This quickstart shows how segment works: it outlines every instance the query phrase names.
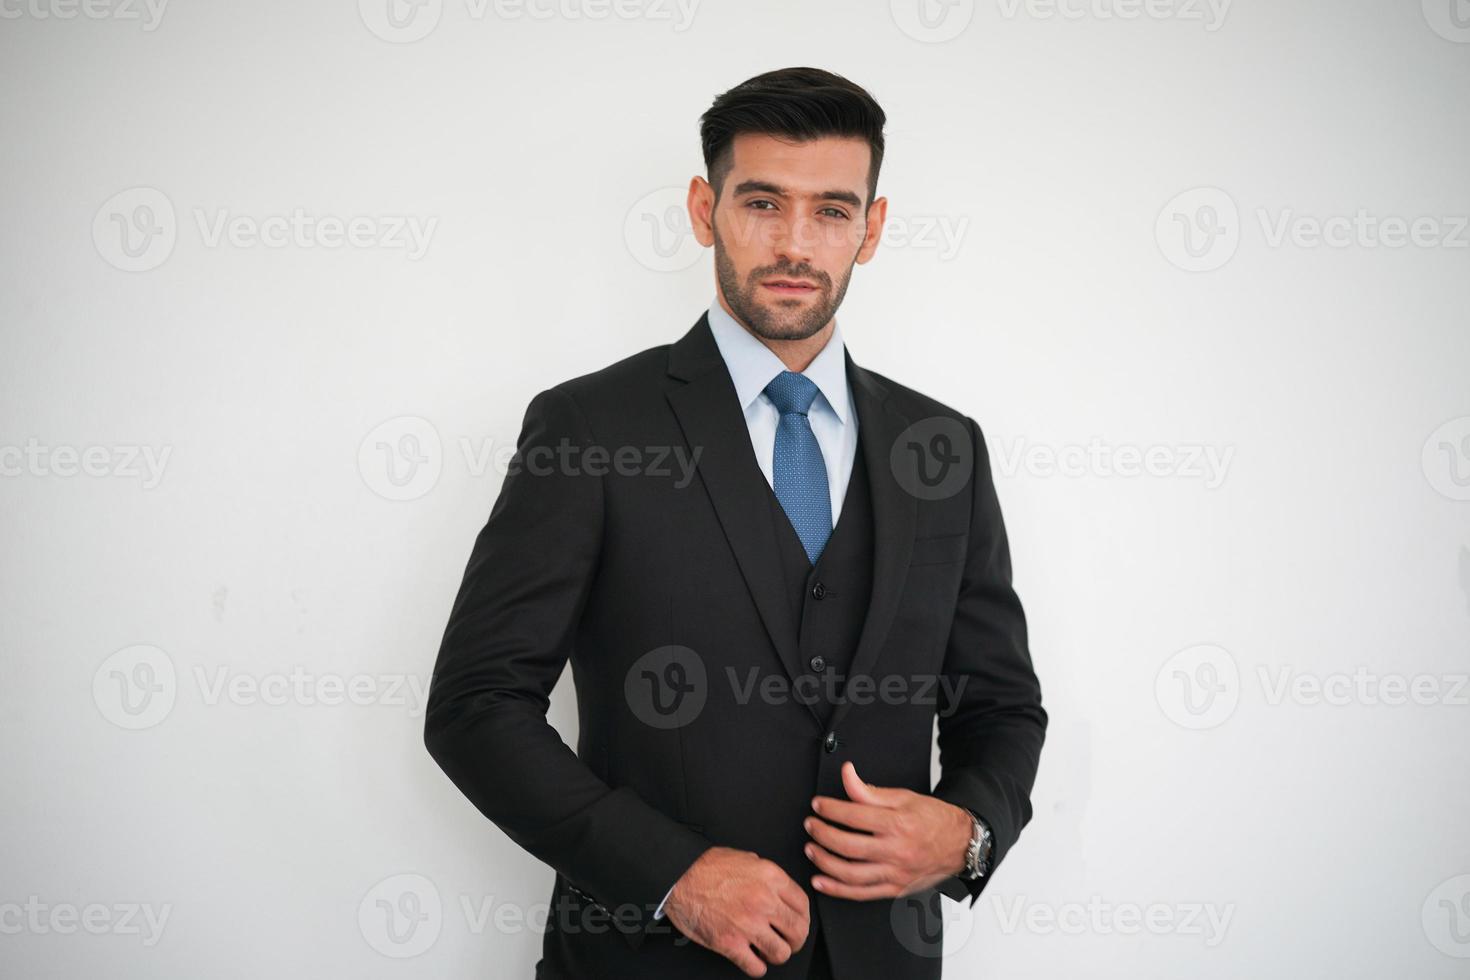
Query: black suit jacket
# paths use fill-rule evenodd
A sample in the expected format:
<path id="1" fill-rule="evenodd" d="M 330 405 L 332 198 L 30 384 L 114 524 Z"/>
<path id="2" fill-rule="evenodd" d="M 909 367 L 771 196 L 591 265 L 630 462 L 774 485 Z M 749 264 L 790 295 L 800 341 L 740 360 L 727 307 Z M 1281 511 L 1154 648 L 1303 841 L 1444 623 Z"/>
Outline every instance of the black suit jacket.
<path id="1" fill-rule="evenodd" d="M 439 651 L 427 704 L 425 742 L 434 759 L 474 805 L 516 843 L 557 871 L 538 978 L 743 977 L 731 963 L 690 941 L 652 913 L 678 878 L 711 844 L 747 849 L 780 864 L 810 895 L 814 934 L 821 929 L 840 979 L 940 976 L 938 898 L 851 903 L 814 892 L 802 824 L 815 794 L 843 797 L 839 765 L 851 758 L 866 782 L 930 793 L 978 813 L 994 831 L 993 867 L 998 867 L 1032 815 L 1029 799 L 1048 722 L 1028 650 L 1024 614 L 1012 585 L 1008 545 L 980 429 L 967 416 L 847 361 L 871 489 L 874 523 L 873 590 L 849 675 L 875 678 L 863 697 L 844 697 L 827 717 L 789 687 L 802 674 L 768 499 L 734 387 L 704 315 L 683 338 L 539 393 L 530 404 L 506 480 L 472 551 Z M 546 721 L 550 693 L 569 660 L 576 689 L 580 733 L 575 754 Z M 671 722 L 652 702 L 666 680 L 699 702 Z M 805 977 L 812 940 L 767 976 Z M 937 712 L 942 777 L 931 787 L 932 736 Z M 877 696 L 883 678 L 905 678 L 902 698 Z M 973 903 L 990 876 L 949 892 Z"/>

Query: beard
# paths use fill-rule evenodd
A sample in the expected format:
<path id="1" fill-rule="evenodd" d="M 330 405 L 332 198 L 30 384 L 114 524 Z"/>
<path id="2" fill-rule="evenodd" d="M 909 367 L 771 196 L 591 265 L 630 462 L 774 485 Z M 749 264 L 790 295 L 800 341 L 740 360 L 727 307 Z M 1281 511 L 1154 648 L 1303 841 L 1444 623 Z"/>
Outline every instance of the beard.
<path id="1" fill-rule="evenodd" d="M 815 269 L 781 266 L 753 270 L 743 281 L 724 247 L 718 227 L 713 223 L 716 275 L 723 295 L 736 317 L 761 339 L 773 341 L 804 340 L 818 333 L 832 320 L 847 291 L 856 256 L 834 291 L 831 277 Z M 816 301 L 807 306 L 802 300 L 787 305 L 767 306 L 758 299 L 760 280 L 782 276 L 815 281 L 818 285 Z"/>

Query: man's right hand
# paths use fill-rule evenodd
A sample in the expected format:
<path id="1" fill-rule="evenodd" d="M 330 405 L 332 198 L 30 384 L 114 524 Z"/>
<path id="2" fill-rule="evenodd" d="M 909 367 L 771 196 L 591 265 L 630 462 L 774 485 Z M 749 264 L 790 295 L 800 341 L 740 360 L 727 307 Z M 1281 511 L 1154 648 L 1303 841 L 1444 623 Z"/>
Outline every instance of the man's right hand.
<path id="1" fill-rule="evenodd" d="M 730 960 L 752 978 L 766 974 L 766 964 L 781 965 L 805 944 L 809 928 L 810 909 L 807 894 L 778 865 L 751 852 L 716 846 L 705 851 L 675 884 L 665 907 L 665 915 L 685 936 Z"/>

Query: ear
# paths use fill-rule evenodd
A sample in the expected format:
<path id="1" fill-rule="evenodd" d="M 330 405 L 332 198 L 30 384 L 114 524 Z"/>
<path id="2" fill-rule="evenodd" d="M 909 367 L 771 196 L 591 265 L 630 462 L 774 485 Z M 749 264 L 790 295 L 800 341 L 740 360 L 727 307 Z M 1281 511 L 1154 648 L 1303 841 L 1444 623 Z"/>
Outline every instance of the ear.
<path id="1" fill-rule="evenodd" d="M 693 233 L 697 241 L 704 247 L 711 247 L 714 243 L 714 234 L 712 224 L 712 214 L 715 203 L 714 189 L 705 179 L 696 175 L 691 180 L 688 191 L 686 205 Z"/>
<path id="2" fill-rule="evenodd" d="M 878 197 L 868 206 L 864 236 L 856 258 L 857 264 L 865 264 L 873 257 L 878 246 L 886 220 L 887 202 L 886 197 Z"/>

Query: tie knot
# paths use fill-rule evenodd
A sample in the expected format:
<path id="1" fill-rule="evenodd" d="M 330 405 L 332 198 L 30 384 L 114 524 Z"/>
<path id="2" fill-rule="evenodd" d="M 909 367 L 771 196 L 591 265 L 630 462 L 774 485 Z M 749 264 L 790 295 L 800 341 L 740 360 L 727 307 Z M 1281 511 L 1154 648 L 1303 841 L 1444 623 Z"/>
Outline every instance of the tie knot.
<path id="1" fill-rule="evenodd" d="M 783 370 L 763 389 L 782 415 L 792 413 L 806 415 L 819 390 L 814 382 L 803 374 Z"/>

